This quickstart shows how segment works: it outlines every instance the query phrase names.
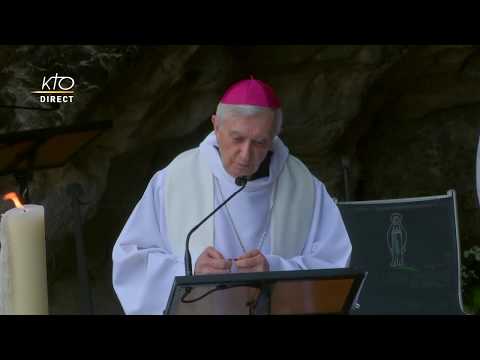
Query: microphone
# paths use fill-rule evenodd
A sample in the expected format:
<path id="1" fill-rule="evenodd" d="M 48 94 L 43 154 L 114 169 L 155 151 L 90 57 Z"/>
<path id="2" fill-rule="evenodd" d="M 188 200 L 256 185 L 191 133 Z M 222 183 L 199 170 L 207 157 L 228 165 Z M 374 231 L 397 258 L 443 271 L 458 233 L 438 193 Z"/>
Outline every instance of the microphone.
<path id="1" fill-rule="evenodd" d="M 186 245 L 184 261 L 185 263 L 185 272 L 186 276 L 192 276 L 192 266 L 191 255 L 189 249 L 189 244 L 190 238 L 194 231 L 195 231 L 207 220 L 215 213 L 221 208 L 236 195 L 245 188 L 248 181 L 248 177 L 244 176 L 235 178 L 235 183 L 237 186 L 241 186 L 241 188 L 228 197 L 226 200 L 215 209 L 198 224 L 193 228 L 189 232 L 186 239 Z"/>
<path id="2" fill-rule="evenodd" d="M 240 176 L 242 177 L 237 177 L 235 180 L 235 184 L 238 186 L 243 186 L 247 183 L 248 179 L 248 177 L 244 176 Z"/>

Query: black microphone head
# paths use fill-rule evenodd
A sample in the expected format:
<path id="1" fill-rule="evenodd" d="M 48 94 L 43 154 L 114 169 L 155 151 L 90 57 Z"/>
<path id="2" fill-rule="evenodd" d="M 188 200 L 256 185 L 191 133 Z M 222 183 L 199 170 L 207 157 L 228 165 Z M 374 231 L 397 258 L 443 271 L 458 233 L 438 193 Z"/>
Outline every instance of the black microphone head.
<path id="1" fill-rule="evenodd" d="M 247 183 L 248 179 L 246 176 L 240 176 L 242 177 L 237 177 L 235 180 L 235 184 L 238 186 L 243 186 Z"/>

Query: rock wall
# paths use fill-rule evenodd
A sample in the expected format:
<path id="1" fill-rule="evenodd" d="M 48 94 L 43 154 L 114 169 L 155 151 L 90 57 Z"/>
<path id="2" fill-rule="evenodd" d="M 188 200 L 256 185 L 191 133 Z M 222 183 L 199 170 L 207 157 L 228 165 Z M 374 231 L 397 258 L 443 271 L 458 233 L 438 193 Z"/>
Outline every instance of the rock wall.
<path id="1" fill-rule="evenodd" d="M 46 205 L 50 299 L 51 313 L 77 313 L 79 308 L 70 200 L 64 188 L 73 181 L 81 184 L 84 192 L 82 209 L 91 283 L 97 313 L 122 313 L 111 286 L 111 248 L 129 214 L 141 196 L 150 177 L 181 151 L 196 146 L 211 129 L 210 118 L 220 97 L 228 85 L 251 74 L 271 84 L 283 102 L 284 130 L 281 136 L 295 155 L 301 158 L 326 185 L 332 196 L 344 199 L 342 157 L 351 163 L 351 197 L 360 200 L 441 194 L 454 187 L 458 194 L 462 245 L 466 248 L 479 243 L 479 229 L 475 225 L 479 212 L 474 193 L 474 164 L 479 124 L 480 48 L 472 46 L 207 46 L 187 45 L 183 46 L 0 46 L 0 105 L 41 106 L 31 91 L 40 87 L 42 77 L 56 72 L 75 77 L 75 101 L 50 111 L 40 111 L 0 108 L 0 133 L 105 120 L 113 120 L 113 128 L 83 150 L 64 167 L 36 172 L 30 191 L 33 202 Z M 16 189 L 12 176 L 2 176 L 0 180 L 0 194 Z M 0 213 L 12 206 L 1 202 Z"/>

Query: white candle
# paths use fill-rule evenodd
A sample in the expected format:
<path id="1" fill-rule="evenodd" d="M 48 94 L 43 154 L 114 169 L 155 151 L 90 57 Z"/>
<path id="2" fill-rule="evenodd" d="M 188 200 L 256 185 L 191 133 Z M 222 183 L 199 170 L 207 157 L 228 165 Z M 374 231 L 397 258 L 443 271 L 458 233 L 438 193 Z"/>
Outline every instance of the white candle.
<path id="1" fill-rule="evenodd" d="M 26 205 L 22 208 L 12 208 L 2 215 L 0 226 L 0 238 L 2 245 L 0 256 L 2 266 L 6 272 L 0 279 L 3 283 L 2 305 L 5 314 L 48 314 L 48 297 L 45 240 L 44 207 L 39 205 Z"/>

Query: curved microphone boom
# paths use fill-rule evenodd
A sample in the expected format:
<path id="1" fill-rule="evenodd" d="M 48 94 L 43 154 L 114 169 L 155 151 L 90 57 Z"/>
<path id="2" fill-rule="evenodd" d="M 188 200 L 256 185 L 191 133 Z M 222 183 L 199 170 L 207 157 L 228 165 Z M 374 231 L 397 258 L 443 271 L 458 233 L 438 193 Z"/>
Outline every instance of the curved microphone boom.
<path id="1" fill-rule="evenodd" d="M 235 183 L 237 186 L 241 186 L 241 188 L 235 192 L 229 197 L 198 224 L 193 228 L 189 232 L 186 239 L 186 245 L 184 263 L 185 261 L 185 276 L 192 276 L 192 266 L 191 255 L 189 249 L 189 244 L 190 238 L 194 231 L 195 231 L 207 220 L 216 212 L 235 196 L 237 194 L 245 188 L 248 180 L 248 178 L 244 176 L 242 177 L 238 177 L 235 179 Z"/>

